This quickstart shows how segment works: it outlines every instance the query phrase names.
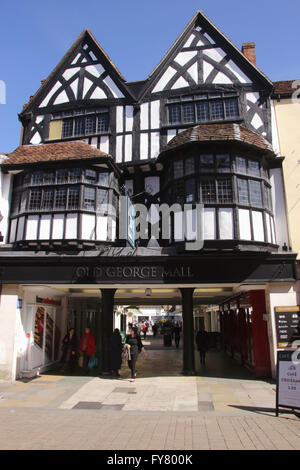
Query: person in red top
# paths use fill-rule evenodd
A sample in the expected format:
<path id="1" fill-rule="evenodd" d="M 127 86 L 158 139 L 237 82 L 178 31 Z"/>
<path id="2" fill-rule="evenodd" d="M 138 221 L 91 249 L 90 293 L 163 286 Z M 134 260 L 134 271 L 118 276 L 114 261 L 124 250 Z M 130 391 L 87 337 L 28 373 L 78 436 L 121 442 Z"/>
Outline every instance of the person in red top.
<path id="1" fill-rule="evenodd" d="M 83 363 L 83 367 L 86 373 L 88 373 L 89 372 L 88 365 L 90 359 L 95 353 L 95 338 L 91 331 L 89 327 L 87 327 L 81 339 L 80 346 L 80 354 L 83 355 L 84 359 Z"/>

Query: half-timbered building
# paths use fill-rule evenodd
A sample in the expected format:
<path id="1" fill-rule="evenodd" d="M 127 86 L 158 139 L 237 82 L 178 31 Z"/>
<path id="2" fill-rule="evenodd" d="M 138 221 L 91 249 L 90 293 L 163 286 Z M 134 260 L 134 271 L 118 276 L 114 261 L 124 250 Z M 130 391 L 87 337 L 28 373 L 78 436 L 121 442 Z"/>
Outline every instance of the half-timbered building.
<path id="1" fill-rule="evenodd" d="M 15 377 L 25 370 L 36 370 L 53 364 L 57 359 L 55 331 L 63 332 L 73 322 L 92 321 L 97 334 L 102 371 L 109 370 L 108 339 L 113 327 L 113 305 L 144 303 L 182 304 L 184 329 L 183 372 L 189 374 L 195 373 L 193 304 L 218 304 L 223 347 L 257 375 L 275 374 L 276 336 L 274 306 L 284 295 L 290 305 L 297 305 L 294 289 L 296 253 L 290 252 L 282 171 L 282 156 L 274 150 L 274 118 L 271 102 L 273 83 L 256 65 L 254 43 L 245 43 L 241 52 L 202 12 L 198 11 L 147 79 L 134 82 L 127 81 L 87 28 L 83 32 L 19 114 L 22 130 L 20 146 L 1 160 L 1 230 L 3 238 L 0 248 L 2 291 L 0 317 L 2 349 L 6 351 L 6 360 L 0 366 L 1 374 Z M 181 230 L 182 211 L 172 215 L 169 239 L 140 238 L 133 247 L 119 237 L 119 197 L 129 195 L 132 202 L 147 205 L 149 231 L 161 219 L 156 204 L 181 205 L 203 205 L 203 248 L 195 251 L 185 250 L 184 235 L 189 239 L 190 224 L 185 234 Z M 36 323 L 37 310 L 42 312 L 53 344 L 42 350 Z M 104 208 L 108 204 L 116 208 L 116 217 L 111 217 Z M 144 289 L 152 289 L 152 296 L 147 300 Z"/>

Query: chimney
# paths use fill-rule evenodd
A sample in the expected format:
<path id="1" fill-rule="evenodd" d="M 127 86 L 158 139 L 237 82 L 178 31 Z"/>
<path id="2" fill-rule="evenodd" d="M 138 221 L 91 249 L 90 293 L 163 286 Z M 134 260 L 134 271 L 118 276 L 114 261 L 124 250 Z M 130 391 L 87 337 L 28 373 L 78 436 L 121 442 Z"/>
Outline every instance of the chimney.
<path id="1" fill-rule="evenodd" d="M 242 46 L 242 52 L 249 61 L 254 65 L 256 65 L 256 60 L 255 47 L 255 43 L 253 42 L 249 42 L 247 43 L 243 43 Z"/>

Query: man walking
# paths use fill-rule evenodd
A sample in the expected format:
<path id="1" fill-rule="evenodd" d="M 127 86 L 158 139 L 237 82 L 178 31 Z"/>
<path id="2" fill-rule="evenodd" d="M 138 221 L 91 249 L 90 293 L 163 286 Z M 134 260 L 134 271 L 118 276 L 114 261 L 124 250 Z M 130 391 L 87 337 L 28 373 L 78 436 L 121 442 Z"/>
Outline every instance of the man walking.
<path id="1" fill-rule="evenodd" d="M 201 364 L 205 365 L 206 356 L 206 352 L 208 348 L 208 334 L 203 327 L 197 332 L 196 339 L 197 348 L 200 353 L 200 360 Z"/>

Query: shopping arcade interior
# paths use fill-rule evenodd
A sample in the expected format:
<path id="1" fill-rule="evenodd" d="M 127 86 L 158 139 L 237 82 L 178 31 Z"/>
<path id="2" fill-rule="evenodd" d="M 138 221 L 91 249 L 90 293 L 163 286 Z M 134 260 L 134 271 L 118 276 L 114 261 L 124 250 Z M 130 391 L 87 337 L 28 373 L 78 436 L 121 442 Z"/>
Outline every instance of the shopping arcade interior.
<path id="1" fill-rule="evenodd" d="M 122 313 L 127 313 L 142 305 L 146 308 L 155 306 L 177 306 L 179 313 L 182 302 L 182 293 L 180 289 L 192 291 L 193 299 L 193 325 L 188 326 L 192 345 L 189 346 L 190 354 L 194 355 L 196 369 L 199 369 L 198 356 L 194 339 L 197 330 L 203 325 L 209 333 L 220 332 L 219 311 L 218 305 L 238 294 L 238 285 L 218 285 L 196 286 L 193 291 L 190 286 L 176 285 L 160 287 L 147 284 L 143 286 L 139 285 L 133 286 L 109 286 L 82 285 L 74 287 L 69 285 L 52 286 L 26 286 L 26 289 L 39 294 L 44 288 L 48 295 L 58 296 L 65 301 L 59 309 L 55 319 L 60 320 L 60 343 L 55 340 L 59 349 L 61 340 L 68 328 L 75 327 L 79 338 L 83 332 L 86 326 L 90 326 L 96 338 L 96 355 L 100 356 L 104 346 L 103 343 L 108 341 L 110 334 L 106 334 L 103 340 L 102 330 L 111 331 L 115 327 L 125 329 L 121 319 Z M 151 343 L 147 342 L 146 347 L 152 349 L 163 350 L 165 355 L 172 361 L 177 364 L 177 373 L 183 373 L 184 356 L 186 352 L 183 347 L 184 341 L 184 332 L 182 332 L 179 351 L 175 351 L 174 340 L 170 349 L 165 347 L 161 333 L 155 340 L 147 335 Z M 213 368 L 224 360 L 219 355 L 224 352 L 228 356 L 234 358 L 237 365 L 244 362 L 237 351 L 232 350 L 232 346 L 213 341 L 210 350 L 210 357 L 214 357 Z M 113 301 L 114 321 L 104 328 L 101 322 L 101 315 L 103 295 L 113 291 Z M 43 368 L 46 370 L 56 365 L 60 357 L 60 350 L 52 358 L 53 365 L 48 360 L 48 367 Z M 150 368 L 146 367 L 148 374 L 164 372 L 156 367 Z M 126 326 L 133 321 L 133 317 L 127 316 Z"/>

